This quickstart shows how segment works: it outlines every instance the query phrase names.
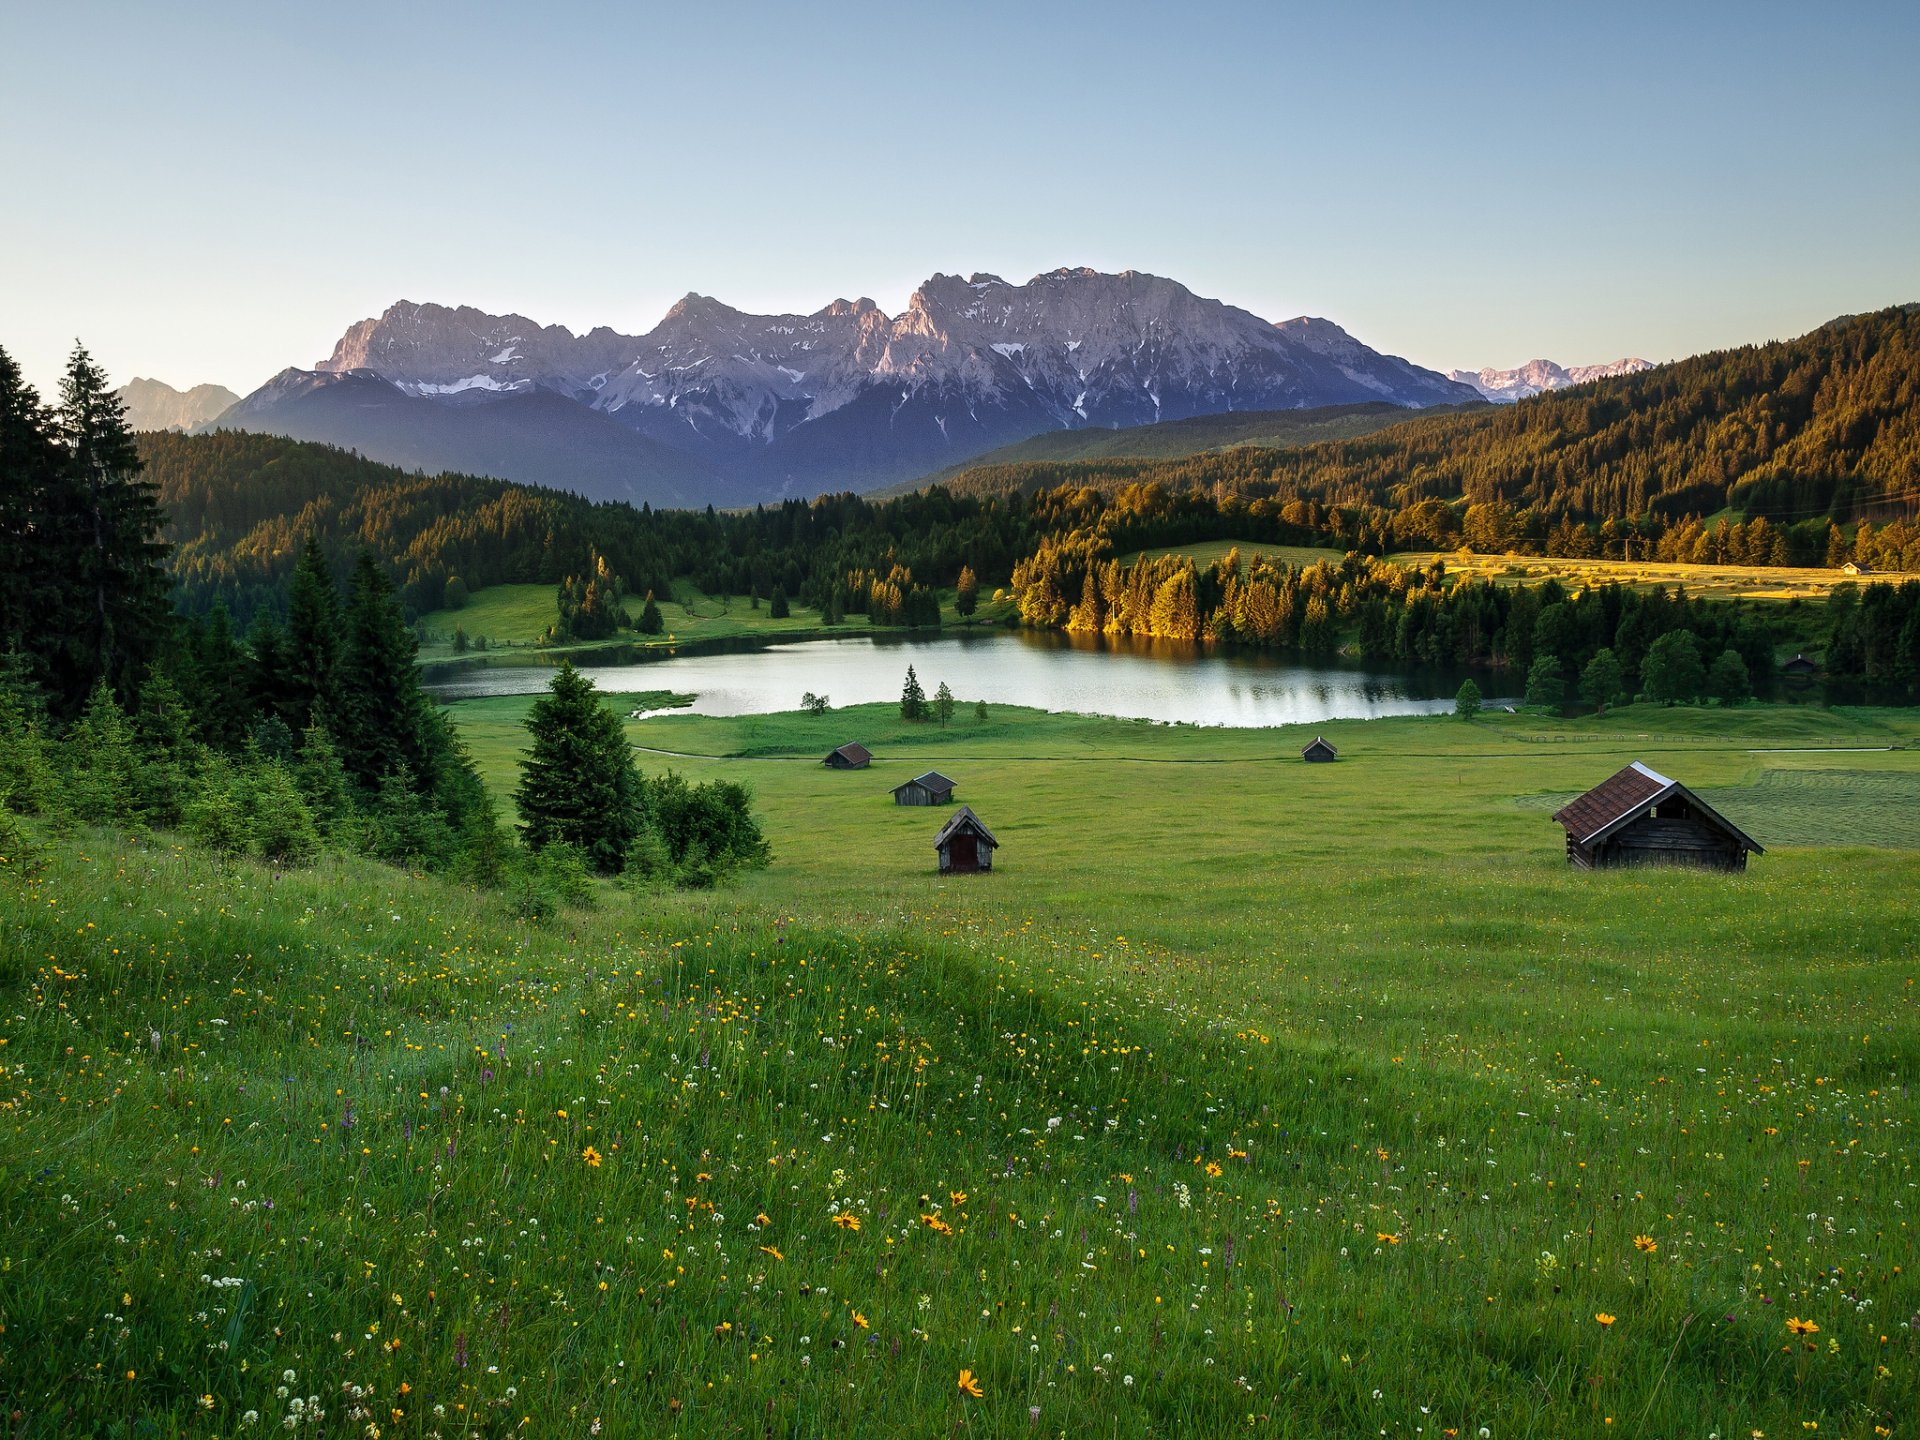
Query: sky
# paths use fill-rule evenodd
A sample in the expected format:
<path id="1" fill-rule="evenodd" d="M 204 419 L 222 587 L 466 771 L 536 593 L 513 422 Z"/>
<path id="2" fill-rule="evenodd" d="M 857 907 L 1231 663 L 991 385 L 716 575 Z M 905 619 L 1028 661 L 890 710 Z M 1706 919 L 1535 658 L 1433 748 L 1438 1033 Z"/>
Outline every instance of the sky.
<path id="1" fill-rule="evenodd" d="M 346 327 L 402 298 L 517 312 L 542 322 L 643 333 L 690 290 L 754 311 L 803 311 L 866 294 L 892 314 L 930 273 L 989 271 L 1017 281 L 1064 264 L 1152 271 L 1271 319 L 1324 315 L 1372 346 L 1439 369 L 1677 356 L 1802 333 L 1831 317 L 1920 299 L 1920 4 L 1903 3 L 1315 4 L 1188 4 L 614 3 L 184 4 L 0 1 L 0 344 L 49 392 L 77 337 L 113 375 L 251 389 L 282 368 L 319 361 Z"/>

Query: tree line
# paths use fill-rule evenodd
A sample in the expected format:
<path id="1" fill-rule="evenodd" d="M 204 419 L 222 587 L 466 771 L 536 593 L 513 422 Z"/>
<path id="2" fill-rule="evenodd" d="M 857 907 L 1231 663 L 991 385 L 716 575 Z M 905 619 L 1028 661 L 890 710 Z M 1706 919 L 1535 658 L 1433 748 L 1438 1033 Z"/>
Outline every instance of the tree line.
<path id="1" fill-rule="evenodd" d="M 286 577 L 262 597 L 243 636 L 219 594 L 199 614 L 176 611 L 163 565 L 165 514 L 119 403 L 84 350 L 75 349 L 56 406 L 47 407 L 0 350 L 0 729 L 0 851 L 18 860 L 21 816 L 58 827 L 79 823 L 182 831 L 219 854 L 249 854 L 278 865 L 305 864 L 329 848 L 461 875 L 481 885 L 517 884 L 534 910 L 550 908 L 555 894 L 577 894 L 588 870 L 698 886 L 768 857 L 745 790 L 724 783 L 693 787 L 672 774 L 641 779 L 610 711 L 595 697 L 598 717 L 536 705 L 517 807 L 520 833 L 506 832 L 446 713 L 420 687 L 414 628 L 383 560 L 363 546 L 342 575 L 314 532 L 301 537 Z M 611 727 L 618 744 L 595 763 L 624 768 L 625 805 L 595 814 L 593 834 L 555 822 L 555 805 L 576 803 L 582 779 L 541 759 L 556 747 L 569 756 L 592 755 Z M 560 775 L 564 800 L 538 778 Z"/>

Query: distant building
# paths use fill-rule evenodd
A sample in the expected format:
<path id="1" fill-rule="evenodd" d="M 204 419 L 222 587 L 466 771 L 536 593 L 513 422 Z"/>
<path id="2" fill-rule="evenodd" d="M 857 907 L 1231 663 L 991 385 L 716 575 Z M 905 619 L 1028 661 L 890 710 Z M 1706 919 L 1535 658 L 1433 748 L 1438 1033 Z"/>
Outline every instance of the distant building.
<path id="1" fill-rule="evenodd" d="M 1317 735 L 1302 751 L 1303 759 L 1308 762 L 1319 763 L 1334 762 L 1337 758 L 1337 748 Z"/>
<path id="2" fill-rule="evenodd" d="M 1790 679 L 1809 679 L 1815 677 L 1819 671 L 1818 663 L 1798 652 L 1793 658 L 1785 662 L 1781 668 L 1782 675 Z"/>
<path id="3" fill-rule="evenodd" d="M 1869 575 L 1873 573 L 1870 567 L 1851 561 L 1843 565 L 1842 569 L 1844 574 L 1855 576 Z"/>
<path id="4" fill-rule="evenodd" d="M 951 804 L 956 782 L 936 772 L 929 771 L 895 788 L 892 792 L 896 805 L 929 806 Z"/>
<path id="5" fill-rule="evenodd" d="M 939 857 L 940 874 L 973 873 L 992 870 L 993 853 L 999 844 L 970 808 L 963 805 L 941 828 L 933 841 Z"/>
<path id="6" fill-rule="evenodd" d="M 864 769 L 868 767 L 872 758 L 870 751 L 858 742 L 851 742 L 837 748 L 826 756 L 822 763 L 828 767 L 840 770 Z"/>
<path id="7" fill-rule="evenodd" d="M 1558 811 L 1551 817 L 1565 828 L 1568 864 L 1588 869 L 1643 865 L 1683 865 L 1743 871 L 1748 853 L 1764 853 L 1763 848 L 1684 786 L 1636 761 Z"/>

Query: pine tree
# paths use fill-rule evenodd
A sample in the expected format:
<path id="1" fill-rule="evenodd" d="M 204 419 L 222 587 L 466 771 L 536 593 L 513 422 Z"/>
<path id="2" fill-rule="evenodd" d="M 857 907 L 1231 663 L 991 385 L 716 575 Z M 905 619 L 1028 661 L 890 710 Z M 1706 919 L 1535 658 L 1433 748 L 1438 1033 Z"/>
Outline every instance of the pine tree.
<path id="1" fill-rule="evenodd" d="M 140 817 L 141 769 L 132 731 L 104 678 L 98 681 L 80 717 L 69 730 L 62 747 L 66 776 L 65 797 L 77 819 L 96 824 L 135 823 Z"/>
<path id="2" fill-rule="evenodd" d="M 564 661 L 546 693 L 534 704 L 526 722 L 533 744 L 521 759 L 521 778 L 514 794 L 526 845 L 536 851 L 556 842 L 577 846 L 602 873 L 618 873 L 641 826 L 641 780 L 619 720 L 603 701 L 592 683 Z"/>
<path id="3" fill-rule="evenodd" d="M 332 724 L 341 646 L 340 602 L 332 574 L 315 536 L 309 532 L 289 587 L 282 690 L 276 707 L 295 733 L 317 720 Z"/>
<path id="4" fill-rule="evenodd" d="M 323 725 L 315 724 L 303 731 L 298 757 L 293 770 L 296 785 L 321 837 L 331 840 L 342 837 L 354 814 L 348 777 L 332 738 Z"/>
<path id="5" fill-rule="evenodd" d="M 933 704 L 934 713 L 943 729 L 949 724 L 954 713 L 956 703 L 955 698 L 948 684 L 943 680 L 937 688 Z"/>
<path id="6" fill-rule="evenodd" d="M 55 440 L 52 421 L 34 388 L 26 384 L 16 363 L 0 349 L 0 557 L 0 649 L 16 647 L 32 653 L 45 646 L 53 633 L 60 578 L 51 568 L 47 506 L 62 477 L 64 459 Z"/>
<path id="7" fill-rule="evenodd" d="M 45 705 L 37 687 L 26 672 L 26 658 L 17 650 L 10 650 L 0 662 L 0 807 L 21 814 L 45 814 L 55 802 L 58 787 L 45 736 Z"/>
<path id="8" fill-rule="evenodd" d="M 340 640 L 332 700 L 327 709 L 327 728 L 335 739 L 348 774 L 365 794 L 378 790 L 387 775 L 398 767 L 414 778 L 417 790 L 430 790 L 434 778 L 423 736 L 429 705 L 419 685 L 415 639 L 394 598 L 391 586 L 370 552 L 361 551 L 354 568 Z"/>
<path id="9" fill-rule="evenodd" d="M 249 656 L 234 634 L 231 618 L 223 598 L 217 598 L 204 621 L 192 630 L 192 673 L 187 699 L 194 714 L 199 738 L 218 749 L 236 750 L 242 742 L 254 707 L 250 693 Z"/>
<path id="10" fill-rule="evenodd" d="M 769 604 L 769 619 L 785 619 L 790 617 L 790 606 L 784 587 L 777 583 L 773 586 Z"/>
<path id="11" fill-rule="evenodd" d="M 925 693 L 911 664 L 906 675 L 900 702 L 900 713 L 902 720 L 917 721 L 924 718 L 926 709 Z"/>
<path id="12" fill-rule="evenodd" d="M 144 478 L 142 463 L 122 405 L 85 349 L 76 345 L 63 380 L 55 421 L 65 453 L 63 500 L 47 518 L 53 525 L 35 537 L 59 553 L 58 584 L 68 598 L 61 608 L 67 665 L 55 681 L 71 703 L 102 679 L 121 693 L 129 695 L 158 649 L 169 621 L 168 581 L 161 565 L 169 549 L 159 538 L 163 518 L 154 485 Z"/>
<path id="13" fill-rule="evenodd" d="M 642 612 L 637 628 L 640 633 L 648 635 L 658 635 L 664 632 L 664 620 L 652 590 L 648 590 Z"/>
<path id="14" fill-rule="evenodd" d="M 962 617 L 970 617 L 976 612 L 978 599 L 978 579 L 970 566 L 962 566 L 957 582 L 955 607 L 956 613 Z"/>

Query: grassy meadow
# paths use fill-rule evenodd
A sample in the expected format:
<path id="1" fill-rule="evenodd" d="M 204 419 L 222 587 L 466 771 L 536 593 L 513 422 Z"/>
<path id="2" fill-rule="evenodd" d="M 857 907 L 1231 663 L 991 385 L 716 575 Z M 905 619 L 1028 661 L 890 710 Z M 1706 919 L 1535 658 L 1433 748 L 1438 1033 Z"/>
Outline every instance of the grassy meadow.
<path id="1" fill-rule="evenodd" d="M 615 639 L 553 646 L 541 639 L 558 618 L 557 587 L 537 584 L 492 586 L 475 593 L 461 609 L 432 611 L 419 622 L 427 639 L 420 645 L 421 660 L 431 662 L 454 659 L 453 638 L 456 627 L 487 639 L 489 650 L 466 658 L 494 663 L 546 663 L 545 657 L 617 646 L 667 650 L 690 645 L 737 640 L 766 642 L 868 633 L 878 628 L 856 616 L 825 627 L 818 610 L 792 601 L 788 618 L 773 619 L 765 596 L 756 609 L 747 596 L 718 597 L 706 594 L 686 579 L 676 580 L 672 597 L 657 597 L 666 627 L 657 637 L 622 630 Z M 1011 600 L 993 601 L 991 588 L 980 596 L 972 625 L 1000 624 L 1016 608 Z M 943 626 L 967 625 L 955 610 L 953 589 L 939 591 Z M 627 597 L 625 606 L 637 620 L 644 597 Z"/>
<path id="2" fill-rule="evenodd" d="M 534 925 L 496 896 L 337 856 L 301 872 L 215 862 L 166 836 L 36 835 L 0 876 L 0 1392 L 18 1435 L 905 1435 L 1658 1436 L 1914 1435 L 1920 1400 L 1915 1078 L 1920 1077 L 1919 712 L 1630 707 L 1599 718 L 1399 719 L 1252 732 L 995 710 L 980 722 L 964 707 L 950 727 L 904 724 L 885 707 L 728 719 L 675 714 L 626 723 L 643 765 L 751 784 L 776 860 L 713 893 L 599 890 L 595 904 Z M 1548 808 L 1638 757 L 1710 794 L 1770 849 L 1742 875 L 1568 871 Z M 929 766 L 946 771 L 1001 842 L 992 874 L 940 880 L 929 842 L 948 811 L 894 808 L 889 787 Z M 453 713 L 495 791 L 511 789 L 525 697 L 459 703 Z M 875 749 L 871 770 L 832 773 L 817 758 L 852 738 Z M 1298 761 L 1314 729 L 1341 747 L 1337 765 Z"/>
<path id="3" fill-rule="evenodd" d="M 1444 561 L 1449 572 L 1509 584 L 1537 584 L 1551 577 L 1574 588 L 1615 582 L 1646 590 L 1656 585 L 1684 586 L 1688 594 L 1700 598 L 1767 600 L 1821 600 L 1838 585 L 1916 578 L 1892 574 L 1879 574 L 1863 579 L 1834 568 L 1751 566 L 1512 555 L 1448 552 L 1407 552 L 1392 557 L 1400 562 L 1424 567 L 1436 559 Z"/>
<path id="4" fill-rule="evenodd" d="M 1203 571 L 1219 562 L 1235 549 L 1240 550 L 1243 563 L 1250 563 L 1256 555 L 1262 555 L 1275 562 L 1307 567 L 1324 560 L 1338 565 L 1344 553 L 1334 548 L 1280 545 L 1253 541 L 1220 540 L 1133 551 L 1118 558 L 1123 568 L 1143 559 L 1155 559 L 1168 555 L 1182 556 L 1192 560 L 1197 569 Z"/>

